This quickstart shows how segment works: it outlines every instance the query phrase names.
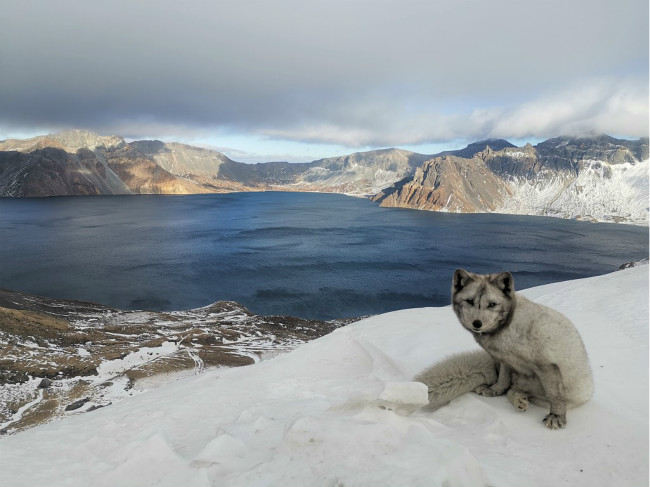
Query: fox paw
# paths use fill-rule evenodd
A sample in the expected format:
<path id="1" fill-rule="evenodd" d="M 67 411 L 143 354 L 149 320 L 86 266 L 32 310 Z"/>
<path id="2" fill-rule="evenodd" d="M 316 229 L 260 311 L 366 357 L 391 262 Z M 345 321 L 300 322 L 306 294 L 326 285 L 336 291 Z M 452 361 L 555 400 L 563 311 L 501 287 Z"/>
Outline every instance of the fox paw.
<path id="1" fill-rule="evenodd" d="M 553 430 L 566 427 L 566 416 L 560 416 L 553 414 L 547 414 L 543 420 L 543 424 L 548 428 Z"/>
<path id="2" fill-rule="evenodd" d="M 486 385 L 482 385 L 478 387 L 477 387 L 473 392 L 479 395 L 487 397 L 493 397 L 504 394 Z"/>
<path id="3" fill-rule="evenodd" d="M 520 392 L 509 392 L 508 397 L 513 406 L 519 411 L 524 412 L 528 409 L 529 404 L 528 397 L 524 394 Z"/>

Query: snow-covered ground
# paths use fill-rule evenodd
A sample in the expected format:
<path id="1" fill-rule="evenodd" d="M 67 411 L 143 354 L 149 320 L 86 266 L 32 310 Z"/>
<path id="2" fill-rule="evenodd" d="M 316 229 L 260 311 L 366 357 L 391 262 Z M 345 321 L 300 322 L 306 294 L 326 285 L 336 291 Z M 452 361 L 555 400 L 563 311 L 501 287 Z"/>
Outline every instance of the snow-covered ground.
<path id="1" fill-rule="evenodd" d="M 548 285 L 523 291 L 523 295 L 564 312 L 577 326 L 589 351 L 597 393 L 589 403 L 569 412 L 567 428 L 552 432 L 540 423 L 546 411 L 533 405 L 525 414 L 515 411 L 505 397 L 489 398 L 468 394 L 434 412 L 418 407 L 426 396 L 426 387 L 409 381 L 416 373 L 449 354 L 478 347 L 457 321 L 450 307 L 413 309 L 385 314 L 357 322 L 287 353 L 246 367 L 209 370 L 198 376 L 188 377 L 114 405 L 41 426 L 0 439 L 0 483 L 9 486 L 33 485 L 116 486 L 160 485 L 269 486 L 648 486 L 648 265 L 597 277 Z"/>
<path id="2" fill-rule="evenodd" d="M 568 179 L 564 176 L 558 176 L 546 182 L 543 178 L 538 181 L 516 180 L 511 183 L 512 196 L 505 199 L 503 205 L 496 210 L 501 213 L 524 214 L 554 216 L 565 218 L 576 218 L 607 222 L 621 222 L 648 226 L 649 204 L 649 161 L 645 160 L 633 165 L 628 163 L 620 164 L 612 164 L 602 161 L 583 162 L 579 175 L 574 179 Z"/>

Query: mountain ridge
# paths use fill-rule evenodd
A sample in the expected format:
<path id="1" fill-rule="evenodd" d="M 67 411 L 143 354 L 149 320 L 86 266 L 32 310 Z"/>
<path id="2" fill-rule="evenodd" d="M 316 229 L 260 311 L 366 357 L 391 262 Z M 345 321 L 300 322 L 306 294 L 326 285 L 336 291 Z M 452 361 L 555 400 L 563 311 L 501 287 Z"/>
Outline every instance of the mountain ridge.
<path id="1" fill-rule="evenodd" d="M 605 136 L 579 138 L 561 137 L 550 139 L 533 146 L 528 144 L 522 148 L 511 147 L 495 150 L 489 147 L 474 154 L 471 159 L 449 155 L 437 156 L 425 162 L 412 177 L 400 181 L 376 194 L 371 199 L 383 206 L 401 207 L 450 212 L 493 212 L 553 216 L 594 221 L 623 222 L 648 225 L 648 138 L 642 138 L 636 141 L 628 141 Z"/>
<path id="2" fill-rule="evenodd" d="M 217 151 L 174 142 L 143 140 L 128 142 L 120 136 L 102 136 L 86 130 L 67 130 L 62 132 L 21 140 L 13 139 L 0 141 L 0 197 L 118 194 L 186 194 L 243 191 L 309 191 L 341 193 L 369 197 L 380 205 L 450 212 L 497 212 L 546 215 L 591 220 L 648 224 L 647 190 L 643 188 L 648 175 L 643 165 L 648 158 L 648 137 L 634 140 L 618 139 L 605 134 L 576 137 L 560 136 L 532 145 L 517 147 L 504 139 L 486 139 L 468 144 L 465 148 L 428 155 L 397 148 L 381 149 L 315 160 L 307 163 L 269 162 L 251 164 L 238 162 Z M 617 195 L 616 203 L 610 203 L 612 191 Z"/>

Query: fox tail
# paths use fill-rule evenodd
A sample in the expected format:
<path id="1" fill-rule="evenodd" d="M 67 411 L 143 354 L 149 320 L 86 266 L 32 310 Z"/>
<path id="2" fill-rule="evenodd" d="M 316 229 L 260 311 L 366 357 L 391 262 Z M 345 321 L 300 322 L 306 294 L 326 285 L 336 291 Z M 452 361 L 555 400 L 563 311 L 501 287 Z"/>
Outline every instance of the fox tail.
<path id="1" fill-rule="evenodd" d="M 415 377 L 414 381 L 421 382 L 428 386 L 429 394 L 429 407 L 436 409 L 446 404 L 458 396 L 472 391 L 482 385 L 491 385 L 497 382 L 497 365 L 487 352 L 483 350 L 470 351 L 452 355 L 428 368 Z"/>

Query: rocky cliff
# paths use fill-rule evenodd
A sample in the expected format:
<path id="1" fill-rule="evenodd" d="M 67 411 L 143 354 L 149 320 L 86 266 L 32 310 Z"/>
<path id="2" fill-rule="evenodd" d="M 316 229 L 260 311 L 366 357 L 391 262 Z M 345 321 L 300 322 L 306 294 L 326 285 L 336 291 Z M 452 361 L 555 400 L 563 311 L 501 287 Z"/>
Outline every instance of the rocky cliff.
<path id="1" fill-rule="evenodd" d="M 372 199 L 384 206 L 406 207 L 451 212 L 492 212 L 554 216 L 589 220 L 648 224 L 648 138 L 635 141 L 619 140 L 606 135 L 580 138 L 562 137 L 548 140 L 535 146 L 511 147 L 495 150 L 489 147 L 470 158 L 461 158 L 454 156 L 440 156 L 425 162 L 413 175 L 376 194 Z"/>
<path id="2" fill-rule="evenodd" d="M 480 157 L 469 159 L 448 155 L 429 160 L 417 169 L 413 177 L 406 178 L 371 198 L 384 206 L 403 207 L 430 210 L 457 212 L 486 212 L 493 211 L 500 206 L 509 194 L 507 186 L 491 171 Z"/>
<path id="3" fill-rule="evenodd" d="M 0 142 L 0 196 L 14 196 L 104 195 L 141 193 L 184 194 L 206 192 L 205 188 L 193 181 L 172 174 L 118 137 L 104 137 L 84 130 L 72 130 L 22 141 L 10 140 Z"/>
<path id="4" fill-rule="evenodd" d="M 304 172 L 297 177 L 294 184 L 297 189 L 344 193 L 358 195 L 371 195 L 413 173 L 428 157 L 424 155 L 394 148 L 353 154 L 345 156 L 323 159 L 312 162 Z"/>

